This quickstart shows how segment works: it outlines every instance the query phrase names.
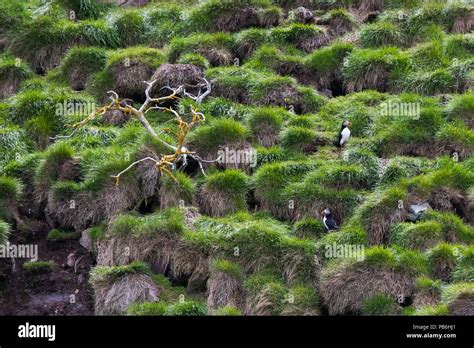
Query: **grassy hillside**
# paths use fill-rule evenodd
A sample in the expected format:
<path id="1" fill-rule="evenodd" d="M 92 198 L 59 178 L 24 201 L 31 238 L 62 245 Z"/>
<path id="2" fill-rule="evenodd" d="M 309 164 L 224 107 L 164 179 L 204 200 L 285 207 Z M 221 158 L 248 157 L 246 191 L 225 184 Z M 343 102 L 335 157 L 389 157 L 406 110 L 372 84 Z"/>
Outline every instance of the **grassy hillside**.
<path id="1" fill-rule="evenodd" d="M 474 7 L 466 1 L 410 0 L 195 0 L 151 1 L 144 6 L 118 7 L 113 1 L 67 0 L 6 0 L 0 6 L 0 243 L 39 245 L 38 262 L 19 260 L 20 276 L 13 274 L 9 260 L 0 260 L 0 313 L 13 314 L 60 314 L 169 315 L 474 315 Z M 344 120 L 350 121 L 351 138 L 343 148 L 334 146 Z M 135 110 L 157 97 L 161 97 L 145 115 L 151 129 L 147 131 Z M 328 207 L 340 229 L 328 232 L 322 219 Z M 79 275 L 79 305 L 66 303 Z M 31 297 L 35 292 L 46 297 L 43 313 Z M 202 101 L 191 96 L 202 96 L 206 79 L 212 88 Z M 66 300 L 51 300 L 52 293 L 66 296 Z M 420 206 L 429 208 L 418 214 L 412 210 Z M 177 153 L 165 166 L 165 157 Z M 174 88 L 176 97 L 167 98 Z"/>

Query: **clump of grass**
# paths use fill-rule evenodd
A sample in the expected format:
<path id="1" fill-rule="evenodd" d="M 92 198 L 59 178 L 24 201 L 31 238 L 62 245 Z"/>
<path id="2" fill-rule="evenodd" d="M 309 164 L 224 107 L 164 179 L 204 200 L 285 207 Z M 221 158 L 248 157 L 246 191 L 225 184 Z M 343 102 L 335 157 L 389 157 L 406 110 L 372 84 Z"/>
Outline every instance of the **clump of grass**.
<path id="1" fill-rule="evenodd" d="M 160 207 L 163 209 L 170 207 L 192 203 L 193 199 L 193 195 L 196 190 L 194 182 L 188 176 L 180 172 L 174 173 L 174 178 L 167 176 L 162 177 L 161 181 L 160 194 Z"/>
<path id="2" fill-rule="evenodd" d="M 74 114 L 84 117 L 88 115 L 82 115 L 88 105 L 93 103 L 92 98 L 78 94 L 74 94 L 65 89 L 47 86 L 46 87 L 23 90 L 12 97 L 9 108 L 9 120 L 24 127 L 30 138 L 39 148 L 44 148 L 51 142 L 50 137 L 59 133 L 63 130 L 66 122 L 66 116 L 71 116 Z"/>
<path id="3" fill-rule="evenodd" d="M 212 0 L 200 4 L 192 9 L 189 16 L 189 20 L 192 27 L 198 28 L 202 31 L 218 31 L 235 32 L 250 27 L 264 27 L 278 24 L 282 15 L 281 10 L 277 7 L 272 7 L 270 1 L 260 0 L 241 0 L 237 1 L 225 0 Z"/>
<path id="4" fill-rule="evenodd" d="M 351 134 L 356 137 L 363 136 L 370 136 L 373 132 L 375 118 L 376 119 L 377 115 L 374 108 L 369 107 L 360 102 L 351 102 L 346 101 L 340 104 L 335 103 L 327 108 L 324 107 L 320 114 L 323 116 L 327 115 L 334 107 L 338 107 L 337 111 L 331 115 L 331 119 L 337 118 L 339 124 L 332 126 L 332 129 L 339 129 L 344 120 L 348 120 L 352 123 L 351 128 Z M 333 124 L 336 122 L 330 122 Z"/>
<path id="5" fill-rule="evenodd" d="M 214 315 L 221 316 L 241 316 L 242 314 L 241 310 L 233 306 L 226 306 L 216 310 L 214 313 Z"/>
<path id="6" fill-rule="evenodd" d="M 112 28 L 103 20 L 90 20 L 75 22 L 64 19 L 58 20 L 48 16 L 41 16 L 25 24 L 14 36 L 12 44 L 12 51 L 20 57 L 27 60 L 35 71 L 40 72 L 44 72 L 53 68 L 58 65 L 68 48 L 79 45 L 92 45 L 104 47 L 117 47 L 118 43 L 118 39 L 117 32 Z"/>
<path id="7" fill-rule="evenodd" d="M 365 183 L 361 186 L 372 187 L 379 177 L 380 164 L 379 160 L 372 151 L 362 148 L 352 148 L 345 151 L 343 157 L 344 161 L 350 165 L 356 165 L 362 167 L 361 176 L 362 174 L 363 183 Z"/>
<path id="8" fill-rule="evenodd" d="M 152 277 L 153 281 L 157 284 L 161 291 L 160 294 L 160 301 L 167 303 L 171 303 L 176 301 L 182 298 L 182 295 L 186 293 L 186 288 L 181 286 L 177 286 L 173 285 L 169 278 L 162 274 L 153 274 Z"/>
<path id="9" fill-rule="evenodd" d="M 137 235 L 156 235 L 157 233 L 164 234 L 174 235 L 183 233 L 185 228 L 183 220 L 183 212 L 176 208 L 170 208 L 161 212 L 144 217 L 139 217 L 129 214 L 118 215 L 108 229 L 108 234 L 118 236 Z"/>
<path id="10" fill-rule="evenodd" d="M 442 42 L 436 41 L 436 40 L 425 44 L 421 44 L 417 46 L 412 50 L 411 57 L 411 65 L 418 70 L 428 71 L 431 70 L 435 70 L 441 68 L 446 68 L 449 64 L 450 60 L 445 54 L 443 48 Z"/>
<path id="11" fill-rule="evenodd" d="M 468 5 L 461 2 L 455 2 L 449 4 L 443 8 L 442 17 L 442 22 L 449 32 L 465 34 L 468 33 L 472 33 L 474 28 L 474 24 L 472 20 L 472 8 Z"/>
<path id="12" fill-rule="evenodd" d="M 9 127 L 4 127 L 0 128 L 0 151 L 2 151 L 2 157 L 0 160 L 0 170 L 5 166 L 11 161 L 15 160 L 19 160 L 28 153 L 31 145 L 25 131 L 21 127 L 17 126 L 11 126 Z"/>
<path id="13" fill-rule="evenodd" d="M 298 23 L 293 23 L 272 29 L 270 36 L 276 43 L 293 45 L 297 48 L 308 53 L 325 45 L 329 42 L 329 35 L 322 29 L 314 25 Z"/>
<path id="14" fill-rule="evenodd" d="M 283 309 L 281 315 L 319 315 L 320 312 L 318 307 L 319 303 L 319 300 L 313 288 L 308 286 L 300 285 L 295 285 L 288 289 L 288 293 L 284 302 Z"/>
<path id="15" fill-rule="evenodd" d="M 303 161 L 302 162 L 289 161 L 285 162 L 281 162 L 265 164 L 259 168 L 255 174 L 256 190 L 256 196 L 262 207 L 271 211 L 275 216 L 282 217 L 287 217 L 290 213 L 287 200 L 284 197 L 284 189 L 291 183 L 300 180 L 304 174 L 314 169 L 315 165 L 311 163 Z"/>
<path id="16" fill-rule="evenodd" d="M 397 120 L 391 125 L 390 130 L 382 130 L 376 135 L 377 141 L 377 152 L 382 155 L 394 154 L 403 155 L 414 156 L 433 157 L 437 155 L 437 149 L 428 143 L 433 141 L 433 134 L 437 133 L 443 123 L 442 113 L 438 107 L 420 107 L 419 115 L 407 117 L 403 117 Z M 399 132 L 403 129 L 403 133 Z"/>
<path id="17" fill-rule="evenodd" d="M 91 91 L 102 100 L 107 99 L 106 92 L 111 89 L 117 92 L 121 98 L 129 98 L 139 101 L 145 99 L 143 85 L 143 81 L 148 81 L 152 76 L 155 69 L 163 63 L 164 59 L 163 53 L 159 50 L 152 48 L 141 46 L 137 46 L 116 51 L 108 56 L 105 68 L 94 76 L 92 83 Z"/>
<path id="18" fill-rule="evenodd" d="M 363 26 L 360 32 L 360 42 L 363 48 L 374 48 L 386 46 L 399 46 L 403 44 L 403 39 L 401 34 L 397 26 L 389 22 L 378 21 L 374 23 Z"/>
<path id="19" fill-rule="evenodd" d="M 143 263 L 139 262 L 133 262 L 127 265 L 109 267 L 105 266 L 97 266 L 92 269 L 90 273 L 90 280 L 91 284 L 107 283 L 110 284 L 127 275 L 134 274 L 150 274 L 149 266 Z"/>
<path id="20" fill-rule="evenodd" d="M 443 304 L 438 304 L 440 305 L 428 306 L 423 306 L 419 308 L 412 312 L 408 312 L 407 314 L 409 315 L 422 316 L 444 316 L 449 315 L 449 311 L 447 306 Z"/>
<path id="21" fill-rule="evenodd" d="M 242 282 L 245 276 L 241 267 L 236 263 L 232 262 L 227 259 L 215 259 L 210 264 L 210 269 L 211 275 L 207 283 L 207 294 L 208 292 L 207 304 L 208 308 L 213 312 L 223 307 L 231 307 L 238 308 L 239 310 L 243 308 L 244 293 L 243 292 Z"/>
<path id="22" fill-rule="evenodd" d="M 285 153 L 281 148 L 277 146 L 273 146 L 273 147 L 266 148 L 262 147 L 257 147 L 255 148 L 257 152 L 257 164 L 256 166 L 257 168 L 265 164 L 270 163 L 274 163 L 283 161 L 288 159 L 288 157 Z"/>
<path id="23" fill-rule="evenodd" d="M 106 233 L 106 229 L 104 224 L 100 224 L 95 226 L 94 226 L 89 229 L 89 235 L 92 240 L 95 241 L 103 240 L 105 237 Z"/>
<path id="24" fill-rule="evenodd" d="M 73 181 L 66 180 L 62 180 L 54 183 L 51 187 L 51 193 L 54 198 L 60 200 L 68 200 L 73 199 L 76 194 L 80 193 L 83 188 L 80 184 Z"/>
<path id="25" fill-rule="evenodd" d="M 423 293 L 435 296 L 439 296 L 441 292 L 442 284 L 440 280 L 434 280 L 429 278 L 425 276 L 421 276 L 423 277 L 418 278 L 415 283 L 415 289 Z"/>
<path id="26" fill-rule="evenodd" d="M 215 117 L 232 118 L 237 121 L 241 122 L 246 120 L 250 117 L 252 109 L 247 106 L 236 103 L 228 99 L 219 97 L 211 97 L 202 103 L 202 107 L 201 105 L 202 111 L 206 114 L 212 115 Z"/>
<path id="27" fill-rule="evenodd" d="M 392 250 L 377 246 L 365 250 L 363 261 L 345 259 L 332 261 L 324 268 L 321 277 L 321 295 L 324 302 L 328 307 L 330 314 L 353 314 L 360 313 L 365 306 L 365 310 L 380 310 L 383 314 L 389 307 L 387 298 L 378 298 L 370 300 L 371 297 L 380 294 L 390 297 L 392 301 L 405 299 L 412 296 L 413 290 L 413 284 L 416 278 L 427 273 L 426 259 L 420 253 L 400 250 Z M 347 279 L 355 280 L 347 283 Z"/>
<path id="28" fill-rule="evenodd" d="M 451 278 L 451 273 L 457 262 L 456 253 L 460 254 L 457 247 L 446 243 L 441 243 L 431 249 L 427 252 L 427 256 L 428 262 L 434 278 L 449 282 Z"/>
<path id="29" fill-rule="evenodd" d="M 472 301 L 474 296 L 474 287 L 473 283 L 454 283 L 456 284 L 451 284 L 444 287 L 441 296 L 441 300 L 442 304 L 447 305 L 449 310 L 450 315 L 472 315 L 473 313 Z"/>
<path id="30" fill-rule="evenodd" d="M 149 26 L 147 33 L 147 42 L 153 47 L 162 47 L 169 43 L 174 38 L 189 33 L 190 29 L 192 31 L 187 20 L 187 16 L 186 9 L 181 5 L 173 3 L 163 3 L 159 6 L 150 8 L 146 11 L 146 15 Z"/>
<path id="31" fill-rule="evenodd" d="M 165 315 L 172 316 L 204 316 L 208 314 L 207 308 L 205 304 L 197 300 L 189 300 L 181 301 L 168 306 L 166 310 Z"/>
<path id="32" fill-rule="evenodd" d="M 453 92 L 455 85 L 455 76 L 447 69 L 441 68 L 433 71 L 425 72 L 416 72 L 406 76 L 403 80 L 403 84 L 399 85 L 400 90 L 413 92 L 424 95 L 433 95 Z"/>
<path id="33" fill-rule="evenodd" d="M 245 315 L 280 315 L 282 311 L 287 291 L 281 281 L 274 276 L 263 274 L 255 274 L 247 279 L 244 285 L 248 293 Z"/>
<path id="34" fill-rule="evenodd" d="M 236 52 L 239 58 L 245 60 L 251 57 L 255 51 L 260 46 L 265 43 L 269 43 L 270 39 L 270 32 L 267 30 L 259 28 L 251 28 L 249 29 L 243 30 L 236 34 L 235 33 L 236 40 L 235 44 L 236 48 Z"/>
<path id="35" fill-rule="evenodd" d="M 242 270 L 239 266 L 232 262 L 228 260 L 222 259 L 218 259 L 213 261 L 211 265 L 211 269 L 215 271 L 223 272 L 236 279 L 238 279 L 242 280 L 244 277 Z"/>
<path id="36" fill-rule="evenodd" d="M 399 76 L 403 76 L 404 71 L 406 71 L 408 64 L 408 57 L 397 49 L 393 47 L 385 47 L 380 49 L 372 49 L 354 50 L 347 58 L 342 70 L 344 78 L 344 86 L 348 92 L 355 92 L 367 89 L 373 89 L 382 92 L 387 91 L 394 87 L 393 84 Z"/>
<path id="37" fill-rule="evenodd" d="M 31 197 L 34 190 L 34 178 L 37 166 L 38 166 L 41 155 L 37 152 L 31 153 L 14 160 L 9 161 L 9 162 L 4 168 L 4 172 L 7 176 L 12 177 L 18 179 L 22 182 L 23 186 L 23 197 Z"/>
<path id="38" fill-rule="evenodd" d="M 253 55 L 252 60 L 249 61 L 246 66 L 256 69 L 262 70 L 270 68 L 281 75 L 291 75 L 297 77 L 301 77 L 303 74 L 302 64 L 303 60 L 299 55 L 289 53 L 275 46 L 267 45 L 263 45 L 257 49 Z"/>
<path id="39" fill-rule="evenodd" d="M 321 176 L 321 184 L 325 185 L 325 186 L 339 189 L 350 188 L 369 188 L 374 184 L 374 179 L 370 177 L 367 168 L 356 164 L 336 164 L 333 166 L 329 166 L 320 171 L 313 179 L 313 181 L 317 177 Z"/>
<path id="40" fill-rule="evenodd" d="M 201 202 L 200 207 L 203 212 L 212 216 L 222 216 L 226 214 L 235 212 L 246 208 L 245 196 L 248 188 L 248 177 L 242 172 L 238 170 L 228 169 L 223 172 L 218 172 L 207 177 L 200 195 Z"/>
<path id="41" fill-rule="evenodd" d="M 279 108 L 264 107 L 266 108 L 257 108 L 251 115 L 249 122 L 251 132 L 261 146 L 270 147 L 275 145 L 278 139 L 278 134 L 281 128 L 284 119 L 288 114 L 285 109 Z"/>
<path id="42" fill-rule="evenodd" d="M 20 1 L 10 1 L 8 2 L 3 2 L 0 6 L 0 32 L 3 36 L 8 33 L 10 34 L 20 29 L 21 27 L 31 16 L 26 7 L 24 2 Z"/>
<path id="43" fill-rule="evenodd" d="M 200 152 L 205 154 L 217 151 L 217 147 L 227 144 L 234 144 L 240 142 L 245 139 L 247 132 L 245 128 L 241 123 L 229 118 L 221 118 L 213 120 L 207 125 L 196 128 L 190 136 L 190 140 L 194 147 L 196 147 Z"/>
<path id="44" fill-rule="evenodd" d="M 114 181 L 111 175 L 115 175 L 128 166 L 136 153 L 131 153 L 136 147 L 125 149 L 117 145 L 112 146 L 84 149 L 80 164 L 81 173 L 83 178 L 83 185 L 86 190 L 96 193 L 110 185 Z M 121 182 L 133 185 L 137 185 L 136 167 L 121 176 Z M 130 186 L 131 189 L 137 186 Z"/>
<path id="45" fill-rule="evenodd" d="M 466 92 L 465 94 L 459 95 L 454 96 L 449 103 L 446 108 L 446 112 L 448 116 L 452 120 L 459 119 L 463 121 L 470 129 L 474 128 L 474 92 Z"/>
<path id="46" fill-rule="evenodd" d="M 104 68 L 106 64 L 106 53 L 104 49 L 96 47 L 74 47 L 70 49 L 62 60 L 59 69 L 64 78 L 65 78 L 74 90 L 81 90 L 86 88 L 90 76 L 98 72 Z"/>
<path id="47" fill-rule="evenodd" d="M 297 221 L 294 225 L 294 234 L 300 238 L 308 238 L 317 239 L 323 236 L 326 232 L 324 224 L 321 220 L 313 218 L 308 217 Z"/>
<path id="48" fill-rule="evenodd" d="M 61 231 L 57 229 L 54 229 L 49 232 L 47 236 L 47 240 L 51 242 L 56 242 L 73 240 L 77 239 L 81 236 L 81 232 L 69 232 Z"/>
<path id="49" fill-rule="evenodd" d="M 379 315 L 377 316 L 386 315 L 394 315 L 398 313 L 400 308 L 395 301 L 395 299 L 384 294 L 377 294 L 363 301 L 363 305 L 362 312 L 365 315 Z"/>
<path id="50" fill-rule="evenodd" d="M 55 266 L 55 263 L 51 261 L 28 261 L 23 264 L 23 269 L 28 273 L 34 275 L 39 274 L 43 274 L 52 272 Z"/>
<path id="51" fill-rule="evenodd" d="M 74 13 L 77 19 L 98 18 L 104 14 L 109 7 L 110 9 L 110 4 L 99 2 L 92 0 L 60 0 L 59 3 L 65 8 L 70 11 L 74 11 Z"/>
<path id="52" fill-rule="evenodd" d="M 360 206 L 356 210 L 353 218 L 353 222 L 357 221 L 367 233 L 369 245 L 388 243 L 390 225 L 394 223 L 404 221 L 407 213 L 406 208 L 407 191 L 399 187 L 394 187 L 380 191 L 376 191 L 367 197 L 365 202 Z"/>
<path id="53" fill-rule="evenodd" d="M 146 36 L 147 30 L 147 24 L 143 15 L 141 11 L 131 10 L 114 15 L 116 16 L 113 20 L 113 25 L 118 34 L 120 43 L 123 47 L 140 45 L 145 43 Z"/>
<path id="54" fill-rule="evenodd" d="M 315 171 L 307 174 L 302 182 L 294 183 L 290 184 L 284 191 L 284 197 L 286 202 L 293 202 L 295 208 L 291 209 L 292 219 L 298 219 L 311 216 L 322 217 L 322 211 L 328 207 L 332 210 L 334 218 L 338 221 L 343 220 L 345 216 L 350 214 L 356 205 L 360 203 L 362 197 L 354 188 L 335 188 L 320 182 L 320 172 Z"/>
<path id="55" fill-rule="evenodd" d="M 181 55 L 189 53 L 198 53 L 205 57 L 209 62 L 211 66 L 229 65 L 233 63 L 233 58 L 234 40 L 231 36 L 224 33 L 215 33 L 213 34 L 194 34 L 187 37 L 181 37 L 172 39 L 169 48 L 169 60 L 173 63 L 177 61 Z"/>
<path id="56" fill-rule="evenodd" d="M 9 55 L 2 55 L 0 58 L 0 99 L 4 99 L 9 97 L 16 93 L 18 90 L 21 82 L 27 79 L 32 76 L 32 72 L 28 65 L 20 59 Z"/>
<path id="57" fill-rule="evenodd" d="M 342 78 L 341 80 L 342 71 L 341 70 L 343 66 L 345 58 L 350 54 L 354 48 L 352 44 L 338 41 L 326 47 L 316 50 L 307 56 L 304 63 L 306 67 L 316 74 L 316 81 L 320 88 L 329 89 L 335 86 L 342 86 Z"/>
<path id="58" fill-rule="evenodd" d="M 422 219 L 426 221 L 435 221 L 440 224 L 442 228 L 443 236 L 446 240 L 452 243 L 456 243 L 460 242 L 468 244 L 472 243 L 474 240 L 474 228 L 466 223 L 458 216 L 450 212 L 429 211 L 422 215 Z"/>
<path id="59" fill-rule="evenodd" d="M 316 133 L 314 130 L 302 127 L 297 127 L 291 126 L 282 131 L 280 138 L 281 146 L 285 149 L 292 150 L 296 150 L 306 152 L 314 152 L 316 148 L 315 143 L 316 137 Z"/>
<path id="60" fill-rule="evenodd" d="M 426 174 L 410 179 L 408 183 L 412 192 L 420 197 L 426 197 L 433 209 L 445 211 L 456 211 L 452 203 L 457 202 L 456 193 L 465 192 L 471 184 L 472 186 L 473 178 L 469 170 L 448 158 L 443 161 L 441 159 L 439 168 Z"/>
<path id="61" fill-rule="evenodd" d="M 330 233 L 326 233 L 316 242 L 317 249 L 322 261 L 325 262 L 330 261 L 332 255 L 325 253 L 336 244 L 336 246 L 345 244 L 352 245 L 360 245 L 365 247 L 367 244 L 367 235 L 363 229 L 359 228 L 348 227 L 344 227 L 341 231 L 334 231 Z M 324 230 L 326 232 L 325 227 Z"/>
<path id="62" fill-rule="evenodd" d="M 388 184 L 396 182 L 402 179 L 414 177 L 423 173 L 427 170 L 430 166 L 429 162 L 422 158 L 397 156 L 390 159 L 388 164 L 385 168 L 383 173 L 379 181 L 384 184 Z"/>
<path id="63" fill-rule="evenodd" d="M 4 244 L 7 241 L 10 234 L 10 225 L 6 222 L 2 220 L 0 220 L 0 244 Z"/>
<path id="64" fill-rule="evenodd" d="M 38 167 L 35 175 L 36 189 L 41 196 L 40 199 L 43 199 L 46 192 L 54 182 L 58 179 L 61 166 L 73 158 L 73 149 L 65 142 L 59 142 L 51 146 L 44 152 L 43 159 Z"/>
<path id="65" fill-rule="evenodd" d="M 199 54 L 193 53 L 188 53 L 186 54 L 182 54 L 177 61 L 178 64 L 191 64 L 202 68 L 203 69 L 207 69 L 211 66 L 209 62 L 206 58 Z"/>
<path id="66" fill-rule="evenodd" d="M 127 311 L 127 315 L 136 316 L 161 316 L 165 315 L 167 308 L 167 304 L 160 302 L 145 302 L 143 303 L 134 303 L 128 307 Z"/>
<path id="67" fill-rule="evenodd" d="M 418 249 L 427 249 L 444 240 L 443 239 L 442 227 L 439 223 L 432 221 L 428 221 L 426 222 L 420 222 L 415 224 L 411 223 L 399 223 L 391 227 L 390 234 L 390 242 L 397 245 L 407 248 Z"/>
<path id="68" fill-rule="evenodd" d="M 18 202 L 21 197 L 23 190 L 23 186 L 20 180 L 11 177 L 0 175 L 0 219 L 3 219 L 7 221 L 11 221 L 13 219 L 17 219 L 16 206 Z"/>
<path id="69" fill-rule="evenodd" d="M 155 302 L 159 300 L 159 289 L 155 282 L 151 278 L 151 272 L 149 268 L 146 264 L 138 262 L 133 262 L 130 264 L 115 266 L 96 266 L 91 270 L 89 281 L 93 288 L 95 297 L 95 313 L 98 315 L 122 315 L 126 313 L 128 308 L 134 303 L 147 302 Z M 122 294 L 127 294 L 126 298 Z"/>
<path id="70" fill-rule="evenodd" d="M 328 33 L 333 37 L 338 37 L 342 36 L 351 31 L 357 26 L 357 22 L 353 16 L 350 12 L 343 8 L 333 9 L 326 13 L 319 19 L 317 21 L 318 24 L 324 24 L 329 26 Z"/>
<path id="71" fill-rule="evenodd" d="M 473 264 L 474 256 L 474 247 L 470 246 L 461 251 L 459 257 L 458 262 L 454 269 L 452 273 L 452 278 L 454 282 L 474 282 L 474 262 Z"/>
<path id="72" fill-rule="evenodd" d="M 452 35 L 447 38 L 444 47 L 444 51 L 447 56 L 451 58 L 464 59 L 471 57 L 474 53 L 474 34 L 466 34 L 464 35 Z"/>

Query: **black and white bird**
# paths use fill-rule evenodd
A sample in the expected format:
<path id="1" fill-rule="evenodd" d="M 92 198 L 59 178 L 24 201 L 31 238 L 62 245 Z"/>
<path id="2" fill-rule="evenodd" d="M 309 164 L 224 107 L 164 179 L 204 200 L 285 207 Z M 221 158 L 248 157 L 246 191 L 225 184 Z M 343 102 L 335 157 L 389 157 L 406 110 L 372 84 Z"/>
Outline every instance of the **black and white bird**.
<path id="1" fill-rule="evenodd" d="M 323 212 L 323 222 L 328 232 L 339 229 L 339 227 L 334 219 L 331 215 L 331 212 L 329 208 L 325 208 Z"/>
<path id="2" fill-rule="evenodd" d="M 351 124 L 351 122 L 347 120 L 345 120 L 342 124 L 341 129 L 339 133 L 338 139 L 336 144 L 335 145 L 339 147 L 343 147 L 347 143 L 350 138 L 351 134 L 351 129 L 350 131 L 349 127 Z"/>

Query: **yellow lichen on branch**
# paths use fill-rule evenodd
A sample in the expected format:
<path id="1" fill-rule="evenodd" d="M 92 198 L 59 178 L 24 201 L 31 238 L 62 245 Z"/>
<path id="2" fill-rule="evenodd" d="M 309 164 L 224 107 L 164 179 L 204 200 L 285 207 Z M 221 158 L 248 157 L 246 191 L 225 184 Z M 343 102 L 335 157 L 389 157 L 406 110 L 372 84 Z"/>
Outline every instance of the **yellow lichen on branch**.
<path id="1" fill-rule="evenodd" d="M 170 95 L 158 98 L 154 98 L 150 97 L 150 92 L 153 86 L 156 81 L 146 82 L 147 86 L 145 91 L 146 99 L 139 109 L 136 108 L 120 99 L 116 92 L 109 91 L 111 102 L 107 105 L 97 109 L 89 115 L 83 120 L 71 126 L 77 129 L 108 111 L 114 110 L 118 110 L 123 112 L 138 120 L 151 135 L 174 153 L 162 155 L 158 158 L 148 157 L 135 161 L 122 171 L 116 175 L 111 176 L 116 180 L 116 186 L 118 186 L 120 181 L 120 177 L 126 172 L 139 163 L 146 161 L 151 161 L 155 163 L 155 167 L 160 172 L 160 176 L 164 172 L 176 180 L 170 169 L 175 169 L 179 160 L 183 160 L 185 166 L 187 163 L 187 155 L 197 161 L 203 174 L 205 175 L 202 164 L 202 159 L 193 152 L 188 150 L 185 146 L 186 139 L 193 127 L 199 123 L 205 121 L 204 115 L 191 107 L 191 112 L 192 118 L 190 122 L 186 122 L 177 111 L 170 107 L 166 107 L 160 106 L 163 102 L 173 100 L 182 96 L 190 97 L 199 105 L 204 97 L 210 93 L 211 87 L 210 83 L 204 79 L 206 90 L 204 93 L 199 92 L 198 96 L 194 96 L 186 92 L 184 85 L 174 89 L 166 87 L 173 92 Z M 177 145 L 170 144 L 161 139 L 151 126 L 145 116 L 146 113 L 151 110 L 160 110 L 173 113 L 179 129 L 176 132 L 168 128 L 162 130 L 174 135 L 176 139 Z"/>

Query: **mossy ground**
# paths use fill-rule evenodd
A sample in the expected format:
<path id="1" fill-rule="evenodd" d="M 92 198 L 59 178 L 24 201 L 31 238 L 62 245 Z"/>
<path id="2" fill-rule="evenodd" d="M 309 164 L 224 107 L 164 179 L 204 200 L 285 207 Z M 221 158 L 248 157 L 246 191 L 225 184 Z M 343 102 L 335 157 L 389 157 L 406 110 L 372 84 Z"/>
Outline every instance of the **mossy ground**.
<path id="1" fill-rule="evenodd" d="M 98 266 L 90 272 L 98 313 L 141 315 L 316 315 L 325 314 L 398 315 L 473 314 L 465 310 L 472 299 L 474 226 L 474 63 L 473 10 L 468 4 L 426 0 L 408 1 L 311 1 L 305 13 L 294 1 L 226 0 L 151 2 L 143 7 L 124 9 L 91 1 L 47 1 L 33 13 L 39 2 L 12 0 L 0 7 L 0 243 L 19 236 L 34 223 L 48 224 L 43 239 L 56 248 L 75 243 L 88 228 Z M 137 120 L 122 114 L 106 115 L 73 132 L 72 126 L 109 99 L 106 91 L 113 90 L 137 107 L 145 98 L 145 84 L 163 64 L 174 64 L 178 76 L 182 68 L 211 80 L 212 92 L 199 106 L 186 97 L 169 104 L 187 119 L 192 105 L 206 116 L 206 122 L 192 129 L 185 145 L 207 161 L 225 153 L 230 162 L 229 151 L 257 152 L 244 163 L 205 162 L 205 177 L 192 159 L 185 170 L 172 169 L 174 177 L 160 176 L 151 163 L 142 162 L 123 175 L 117 187 L 112 177 L 140 158 L 166 153 L 166 147 L 148 134 Z M 171 114 L 153 109 L 146 117 L 162 139 L 172 143 L 176 128 Z M 57 272 L 56 265 L 46 260 L 23 264 L 25 273 Z M 344 149 L 334 147 L 342 123 L 349 119 L 352 137 Z M 322 220 L 324 208 L 329 208 L 340 229 L 328 233 Z M 115 305 L 104 298 L 119 298 L 120 291 L 131 291 L 133 300 Z M 338 254 L 337 246 L 358 247 L 364 254 L 349 255 Z M 428 203 L 428 211 L 414 217 L 412 205 Z M 378 14 L 369 20 L 368 11 Z"/>

